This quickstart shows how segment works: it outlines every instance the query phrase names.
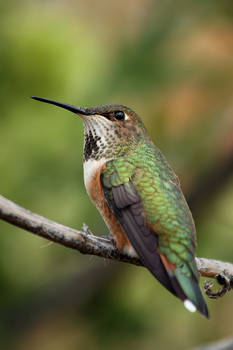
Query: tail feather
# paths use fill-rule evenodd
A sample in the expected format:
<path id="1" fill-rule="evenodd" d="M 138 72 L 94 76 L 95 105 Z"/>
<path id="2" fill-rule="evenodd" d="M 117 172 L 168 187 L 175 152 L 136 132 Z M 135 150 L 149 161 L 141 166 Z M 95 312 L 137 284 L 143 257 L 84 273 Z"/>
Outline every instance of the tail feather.
<path id="1" fill-rule="evenodd" d="M 171 283 L 175 291 L 177 297 L 183 301 L 184 305 L 189 311 L 193 312 L 197 310 L 206 317 L 209 318 L 209 314 L 208 309 L 200 288 L 199 283 L 197 276 L 198 276 L 198 270 L 194 276 L 193 268 L 191 269 L 187 264 L 186 267 L 190 271 L 190 276 L 187 276 L 181 269 L 176 267 L 171 263 L 167 259 L 164 255 L 160 255 L 162 260 L 165 268 L 170 278 Z"/>
<path id="2" fill-rule="evenodd" d="M 198 282 L 194 275 L 191 272 L 191 276 L 187 276 L 182 273 L 178 268 L 177 270 L 176 268 L 174 277 L 171 280 L 174 288 L 179 294 L 181 289 L 181 294 L 182 298 L 180 299 L 184 302 L 187 300 L 191 301 L 195 306 L 205 317 L 209 318 L 209 314 L 207 306 L 205 300 L 203 296 Z M 188 309 L 187 305 L 188 305 L 186 302 L 186 306 Z"/>

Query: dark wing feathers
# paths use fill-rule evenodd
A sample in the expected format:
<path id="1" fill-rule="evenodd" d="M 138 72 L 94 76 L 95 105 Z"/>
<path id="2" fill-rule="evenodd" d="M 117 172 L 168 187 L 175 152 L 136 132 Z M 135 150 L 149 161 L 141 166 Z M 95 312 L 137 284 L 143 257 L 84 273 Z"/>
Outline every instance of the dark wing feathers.
<path id="1" fill-rule="evenodd" d="M 187 299 L 191 300 L 201 313 L 207 317 L 208 317 L 208 310 L 200 289 L 196 278 L 194 274 L 189 277 L 179 273 L 179 269 L 171 270 L 167 266 L 168 273 L 158 251 L 158 235 L 152 230 L 148 226 L 145 221 L 143 205 L 139 195 L 132 182 L 123 183 L 116 186 L 111 185 L 109 181 L 105 181 L 103 173 L 101 179 L 105 197 L 110 207 L 114 212 L 130 242 L 134 248 L 143 263 L 158 280 L 163 285 L 172 293 L 178 297 L 183 301 Z"/>
<path id="2" fill-rule="evenodd" d="M 139 256 L 143 263 L 151 272 L 169 291 L 175 295 L 177 294 L 174 289 L 167 272 L 162 262 L 159 254 L 157 250 L 158 242 L 157 234 L 146 225 L 143 213 L 143 207 L 142 202 L 132 182 L 124 183 L 118 186 L 106 187 L 104 184 L 103 178 L 101 177 L 104 193 L 109 205 L 114 212 L 125 232 L 129 240 Z"/>
<path id="3" fill-rule="evenodd" d="M 122 209 L 126 207 L 140 202 L 140 198 L 132 183 L 131 182 L 127 182 L 129 183 L 118 185 L 120 186 L 114 186 L 112 187 L 112 191 L 114 199 L 115 205 L 118 207 L 116 208 Z"/>

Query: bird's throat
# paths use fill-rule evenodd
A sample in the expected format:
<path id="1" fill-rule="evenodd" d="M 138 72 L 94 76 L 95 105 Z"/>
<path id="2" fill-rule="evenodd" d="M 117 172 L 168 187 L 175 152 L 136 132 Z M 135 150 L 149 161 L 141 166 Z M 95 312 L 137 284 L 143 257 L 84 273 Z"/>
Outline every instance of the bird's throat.
<path id="1" fill-rule="evenodd" d="M 132 146 L 132 140 L 127 140 L 124 138 L 122 136 L 120 127 L 107 120 L 103 117 L 99 116 L 92 116 L 84 119 L 84 161 L 105 159 L 108 160 L 118 157 L 122 156 L 127 153 L 128 149 Z"/>

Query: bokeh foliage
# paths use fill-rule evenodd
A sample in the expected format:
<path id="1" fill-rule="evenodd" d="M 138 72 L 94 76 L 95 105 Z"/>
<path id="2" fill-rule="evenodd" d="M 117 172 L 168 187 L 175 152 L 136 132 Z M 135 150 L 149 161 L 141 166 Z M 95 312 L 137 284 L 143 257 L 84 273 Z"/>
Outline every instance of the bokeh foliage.
<path id="1" fill-rule="evenodd" d="M 233 4 L 228 1 L 167 0 L 162 2 L 149 0 L 90 1 L 10 1 L 1 4 L 0 19 L 0 95 L 1 103 L 0 126 L 0 193 L 32 210 L 64 224 L 80 228 L 85 221 L 96 234 L 108 233 L 105 226 L 88 198 L 83 185 L 82 155 L 83 133 L 81 121 L 65 111 L 30 100 L 30 94 L 47 97 L 82 106 L 109 103 L 120 103 L 131 106 L 142 116 L 156 143 L 162 150 L 180 177 L 185 192 L 189 194 L 197 183 L 204 180 L 209 170 L 218 168 L 223 160 L 233 155 L 233 21 Z M 68 301 L 65 296 L 55 308 L 35 307 L 33 301 L 46 305 L 46 291 L 53 290 L 56 296 L 69 279 L 75 279 L 76 274 L 87 274 L 99 263 L 98 259 L 81 256 L 76 252 L 44 241 L 5 223 L 0 222 L 0 341 L 5 349 L 115 349 L 132 347 L 136 349 L 186 349 L 196 345 L 230 335 L 233 330 L 233 299 L 231 294 L 218 301 L 208 301 L 212 319 L 206 321 L 199 315 L 191 315 L 143 269 L 130 266 L 116 266 L 103 284 L 76 286 L 78 303 L 73 294 Z M 198 234 L 198 255 L 232 261 L 233 251 L 233 179 L 219 184 L 219 190 L 208 200 L 194 210 Z M 113 266 L 105 262 L 97 271 L 101 275 Z M 82 289 L 88 294 L 83 300 L 80 295 Z"/>

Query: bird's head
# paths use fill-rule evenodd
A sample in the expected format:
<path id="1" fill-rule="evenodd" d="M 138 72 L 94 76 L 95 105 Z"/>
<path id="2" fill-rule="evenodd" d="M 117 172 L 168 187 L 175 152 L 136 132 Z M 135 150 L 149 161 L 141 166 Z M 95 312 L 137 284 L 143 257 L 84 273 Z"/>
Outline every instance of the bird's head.
<path id="1" fill-rule="evenodd" d="M 84 157 L 86 161 L 91 158 L 96 159 L 100 157 L 111 158 L 122 156 L 136 147 L 140 143 L 145 141 L 152 142 L 145 127 L 140 118 L 133 110 L 123 105 L 114 104 L 83 108 L 75 106 L 49 99 L 33 96 L 32 98 L 36 100 L 55 105 L 68 110 L 80 116 L 83 121 L 84 127 L 85 144 L 84 149 Z"/>

